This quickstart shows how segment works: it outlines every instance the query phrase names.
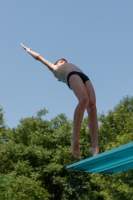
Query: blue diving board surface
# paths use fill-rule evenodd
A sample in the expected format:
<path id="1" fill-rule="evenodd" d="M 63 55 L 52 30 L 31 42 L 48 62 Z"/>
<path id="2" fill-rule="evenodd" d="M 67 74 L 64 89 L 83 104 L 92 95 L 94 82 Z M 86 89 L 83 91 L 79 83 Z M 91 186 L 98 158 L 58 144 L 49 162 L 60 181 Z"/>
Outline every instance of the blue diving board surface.
<path id="1" fill-rule="evenodd" d="M 131 142 L 113 149 L 91 157 L 81 161 L 77 162 L 66 167 L 66 169 L 70 170 L 88 172 L 93 173 L 110 174 L 114 174 L 125 171 L 133 169 L 133 142 Z"/>

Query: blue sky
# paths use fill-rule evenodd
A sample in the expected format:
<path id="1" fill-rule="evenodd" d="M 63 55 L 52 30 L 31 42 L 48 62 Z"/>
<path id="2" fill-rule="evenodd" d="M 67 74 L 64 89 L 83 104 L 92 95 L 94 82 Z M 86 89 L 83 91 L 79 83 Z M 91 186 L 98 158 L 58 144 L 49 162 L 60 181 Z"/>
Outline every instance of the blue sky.
<path id="1" fill-rule="evenodd" d="M 52 73 L 48 70 L 46 66 L 35 60 L 20 47 L 21 42 L 35 51 L 39 53 L 50 62 L 54 62 L 61 57 L 65 57 L 69 62 L 75 64 L 85 72 L 89 77 L 95 89 L 97 100 L 97 107 L 98 113 L 106 113 L 118 104 L 121 99 L 127 95 L 133 96 L 133 0 L 88 0 L 84 1 L 78 0 L 56 0 L 22 1 L 14 0 L 12 1 L 0 1 L 0 25 L 1 32 L 0 53 L 1 57 L 0 72 L 0 106 L 4 108 L 6 125 L 12 128 L 18 126 L 20 118 L 35 116 L 37 111 L 44 108 L 50 111 L 44 118 L 49 120 L 57 115 L 61 113 L 65 113 L 68 119 L 72 120 L 75 107 L 78 102 L 72 91 L 63 83 L 56 81 Z M 87 116 L 86 111 L 84 116 Z"/>

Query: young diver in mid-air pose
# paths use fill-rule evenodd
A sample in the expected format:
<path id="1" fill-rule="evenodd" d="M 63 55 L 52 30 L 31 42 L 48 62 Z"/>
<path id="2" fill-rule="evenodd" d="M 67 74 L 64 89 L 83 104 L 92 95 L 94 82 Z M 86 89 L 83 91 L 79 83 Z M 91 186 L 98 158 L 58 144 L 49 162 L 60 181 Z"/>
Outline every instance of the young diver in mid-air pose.
<path id="1" fill-rule="evenodd" d="M 58 60 L 55 64 L 53 64 L 44 58 L 39 54 L 30 50 L 30 48 L 28 48 L 22 44 L 20 45 L 32 56 L 37 60 L 41 61 L 43 64 L 47 66 L 49 70 L 53 73 L 56 78 L 60 81 L 67 84 L 70 89 L 73 90 L 74 94 L 75 94 L 79 101 L 74 113 L 74 117 L 73 134 L 71 143 L 71 147 L 73 156 L 77 158 L 81 158 L 81 155 L 79 145 L 80 129 L 85 109 L 87 110 L 88 116 L 88 125 L 90 130 L 91 138 L 91 146 L 90 150 L 89 150 L 91 154 L 96 155 L 99 153 L 98 140 L 98 123 L 97 118 L 96 99 L 94 89 L 90 80 L 83 72 L 81 72 L 83 71 L 73 64 L 69 63 L 67 63 L 66 59 L 62 58 Z"/>

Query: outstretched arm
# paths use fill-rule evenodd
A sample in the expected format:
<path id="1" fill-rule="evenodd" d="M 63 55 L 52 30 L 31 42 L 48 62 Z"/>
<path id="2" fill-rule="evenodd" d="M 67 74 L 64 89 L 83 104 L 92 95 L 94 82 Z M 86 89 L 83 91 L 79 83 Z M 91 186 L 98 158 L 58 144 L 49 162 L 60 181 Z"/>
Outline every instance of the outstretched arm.
<path id="1" fill-rule="evenodd" d="M 46 65 L 49 69 L 50 70 L 53 72 L 56 68 L 56 65 L 53 64 L 45 59 L 39 54 L 33 51 L 32 52 L 30 48 L 28 48 L 21 43 L 20 45 L 25 49 L 23 50 L 25 50 L 32 56 L 37 60 L 41 61 L 44 65 Z"/>

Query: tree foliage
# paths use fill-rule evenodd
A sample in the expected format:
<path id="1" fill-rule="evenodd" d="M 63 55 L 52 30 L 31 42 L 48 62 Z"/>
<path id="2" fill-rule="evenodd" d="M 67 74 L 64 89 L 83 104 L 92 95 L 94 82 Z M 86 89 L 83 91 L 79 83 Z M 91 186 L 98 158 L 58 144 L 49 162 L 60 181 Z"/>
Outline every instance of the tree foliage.
<path id="1" fill-rule="evenodd" d="M 0 111 L 0 200 L 11 199 L 17 200 L 22 199 L 31 200 L 29 199 L 63 200 L 111 200 L 133 200 L 133 195 L 132 186 L 133 174 L 132 170 L 114 175 L 109 175 L 93 174 L 80 172 L 66 171 L 66 165 L 79 161 L 72 156 L 70 147 L 72 132 L 72 122 L 68 120 L 64 114 L 60 114 L 50 121 L 44 120 L 43 117 L 48 111 L 44 109 L 37 112 L 37 116 L 29 118 L 22 119 L 17 127 L 13 129 L 10 129 L 4 125 L 3 114 L 2 108 Z M 103 152 L 132 141 L 133 137 L 133 97 L 126 97 L 111 111 L 109 111 L 107 115 L 101 114 L 99 117 L 99 139 L 100 151 Z M 88 152 L 90 145 L 90 134 L 87 125 L 87 118 L 85 118 L 82 123 L 80 138 L 80 146 L 82 155 L 82 159 L 92 156 Z"/>

